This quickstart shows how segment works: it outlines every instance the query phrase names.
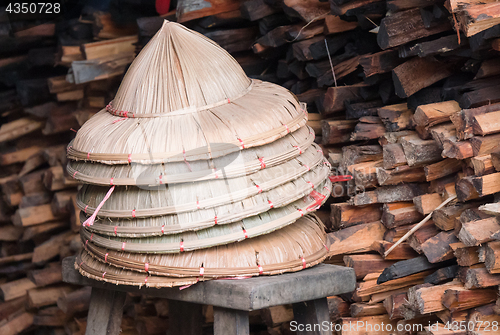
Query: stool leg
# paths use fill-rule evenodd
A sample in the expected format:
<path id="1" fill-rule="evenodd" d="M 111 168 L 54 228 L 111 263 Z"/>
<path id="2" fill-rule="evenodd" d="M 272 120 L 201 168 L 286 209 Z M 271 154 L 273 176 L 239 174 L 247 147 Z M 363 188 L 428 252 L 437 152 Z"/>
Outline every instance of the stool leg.
<path id="1" fill-rule="evenodd" d="M 122 316 L 123 316 L 123 308 L 125 301 L 126 293 L 122 292 L 96 288 L 92 288 L 89 310 L 85 335 L 118 335 L 120 332 Z"/>
<path id="2" fill-rule="evenodd" d="M 197 335 L 202 334 L 203 315 L 202 314 L 202 305 L 198 304 L 172 300 L 168 300 L 169 320 L 169 325 L 167 333 L 169 335 Z"/>
<path id="3" fill-rule="evenodd" d="M 247 311 L 245 311 L 216 307 L 214 305 L 214 335 L 249 335 L 249 316 Z"/>
<path id="4" fill-rule="evenodd" d="M 293 304 L 294 319 L 300 327 L 299 329 L 304 329 L 301 331 L 297 331 L 297 334 L 302 335 L 331 335 L 330 322 L 327 300 L 326 298 L 319 299 L 303 302 Z M 310 330 L 307 330 L 307 325 L 310 325 Z M 316 325 L 316 329 L 312 328 Z"/>

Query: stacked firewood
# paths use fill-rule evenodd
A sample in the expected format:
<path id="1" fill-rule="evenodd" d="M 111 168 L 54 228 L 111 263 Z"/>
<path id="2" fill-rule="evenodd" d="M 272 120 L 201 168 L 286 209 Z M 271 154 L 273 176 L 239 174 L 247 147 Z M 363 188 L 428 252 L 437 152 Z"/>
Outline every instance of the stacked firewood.
<path id="1" fill-rule="evenodd" d="M 327 3 L 316 0 L 226 0 L 205 2 L 211 6 L 193 6 L 190 1 L 179 1 L 178 11 L 162 16 L 145 16 L 132 23 L 117 22 L 115 14 L 86 10 L 79 18 L 60 22 L 19 21 L 3 25 L 0 34 L 0 108 L 2 120 L 0 131 L 0 276 L 0 335 L 37 330 L 39 334 L 84 334 L 90 293 L 88 288 L 70 287 L 62 284 L 60 260 L 81 248 L 78 236 L 79 210 L 75 204 L 76 184 L 65 172 L 66 146 L 79 126 L 111 100 L 122 75 L 140 47 L 158 31 L 164 19 L 177 20 L 215 40 L 235 56 L 250 77 L 276 82 L 288 88 L 308 104 L 309 122 L 340 180 L 333 187 L 331 208 L 318 212 L 330 231 L 330 262 L 353 267 L 359 282 L 354 294 L 329 298 L 331 317 L 339 334 L 414 334 L 424 326 L 423 334 L 494 334 L 498 329 L 500 302 L 496 302 L 500 277 L 500 235 L 498 193 L 500 189 L 500 103 L 500 33 L 498 1 L 375 0 L 331 0 Z M 127 299 L 122 329 L 125 334 L 162 334 L 167 326 L 168 307 L 165 300 L 131 296 Z M 290 306 L 278 306 L 251 314 L 252 329 L 258 334 L 289 334 L 293 313 Z M 393 331 L 367 329 L 366 322 L 375 327 L 383 323 L 392 325 Z M 388 250 L 427 217 L 420 227 L 387 254 Z M 210 306 L 204 312 L 207 325 L 214 321 Z M 365 328 L 341 327 L 364 320 Z"/>

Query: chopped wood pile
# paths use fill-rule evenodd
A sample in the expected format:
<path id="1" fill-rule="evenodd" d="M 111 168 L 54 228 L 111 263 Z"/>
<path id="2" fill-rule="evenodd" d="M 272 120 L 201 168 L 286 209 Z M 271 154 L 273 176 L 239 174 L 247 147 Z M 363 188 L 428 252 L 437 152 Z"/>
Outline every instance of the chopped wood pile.
<path id="1" fill-rule="evenodd" d="M 177 20 L 213 39 L 235 56 L 249 76 L 282 84 L 308 104 L 309 122 L 337 175 L 351 175 L 353 179 L 334 183 L 331 207 L 318 213 L 330 230 L 330 262 L 355 268 L 359 287 L 351 296 L 329 297 L 331 319 L 340 326 L 359 321 L 409 329 L 396 334 L 416 334 L 422 324 L 422 334 L 494 334 L 500 320 L 500 303 L 497 299 L 500 282 L 500 211 L 500 122 L 500 3 L 495 1 L 419 0 L 360 1 L 276 0 L 209 1 L 205 8 L 190 6 L 191 1 L 179 1 Z M 2 194 L 0 202 L 0 335 L 27 332 L 42 334 L 84 334 L 90 290 L 63 285 L 60 273 L 60 260 L 82 248 L 78 236 L 79 210 L 75 203 L 76 183 L 65 173 L 66 145 L 80 125 L 110 102 L 122 75 L 140 47 L 160 28 L 163 19 L 176 20 L 175 11 L 161 17 L 138 12 L 133 23 L 118 23 L 116 13 L 83 11 L 80 18 L 57 22 L 20 21 L 2 24 L 0 36 L 0 187 Z M 123 334 L 161 334 L 166 329 L 168 306 L 164 300 L 130 296 L 122 324 Z M 258 334 L 288 334 L 293 314 L 290 306 L 278 306 L 251 314 L 252 329 Z M 387 254 L 392 246 L 426 217 L 425 223 Z M 374 334 L 369 329 L 339 330 L 338 334 Z M 214 322 L 210 306 L 203 310 L 207 324 Z M 454 200 L 441 208 L 435 209 L 450 197 Z M 428 326 L 439 322 L 439 329 Z"/>

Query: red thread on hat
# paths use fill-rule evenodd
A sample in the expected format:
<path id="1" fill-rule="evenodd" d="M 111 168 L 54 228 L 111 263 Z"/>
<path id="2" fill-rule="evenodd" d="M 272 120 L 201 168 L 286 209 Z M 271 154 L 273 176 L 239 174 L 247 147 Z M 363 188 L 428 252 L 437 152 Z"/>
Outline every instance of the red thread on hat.
<path id="1" fill-rule="evenodd" d="M 85 249 L 87 249 L 88 242 L 88 238 L 85 243 Z"/>
<path id="2" fill-rule="evenodd" d="M 239 137 L 238 140 L 240 142 L 243 149 L 245 148 L 245 146 L 243 142 Z"/>
<path id="3" fill-rule="evenodd" d="M 117 226 L 114 226 L 114 234 L 117 235 Z"/>
<path id="4" fill-rule="evenodd" d="M 310 168 L 307 164 L 303 164 L 303 166 L 305 166 L 308 172 L 309 170 L 310 172 Z"/>
<path id="5" fill-rule="evenodd" d="M 329 180 L 332 182 L 337 182 L 348 181 L 353 179 L 353 176 L 351 175 L 339 175 L 337 176 L 329 176 Z"/>
<path id="6" fill-rule="evenodd" d="M 204 266 L 200 267 L 200 276 L 201 278 L 204 274 L 204 267 L 202 267 Z"/>
<path id="7" fill-rule="evenodd" d="M 121 250 L 124 250 L 125 248 L 125 246 L 126 242 L 123 242 L 122 245 Z"/>
<path id="8" fill-rule="evenodd" d="M 328 252 L 329 250 L 329 249 L 326 244 L 323 244 L 323 245 Z"/>
<path id="9" fill-rule="evenodd" d="M 161 186 L 163 183 L 162 179 L 162 175 L 159 175 L 159 182 Z"/>
<path id="10" fill-rule="evenodd" d="M 246 230 L 244 229 L 243 228 L 243 232 L 245 239 L 248 238 L 248 235 Z"/>
<path id="11" fill-rule="evenodd" d="M 262 191 L 261 187 L 257 184 L 255 185 L 258 190 L 258 193 L 261 193 Z"/>
<path id="12" fill-rule="evenodd" d="M 293 147 L 298 149 L 299 151 L 299 155 L 303 154 L 302 153 L 302 149 L 298 146 L 293 146 Z"/>
<path id="13" fill-rule="evenodd" d="M 311 181 L 307 181 L 307 184 L 311 185 L 311 186 L 314 190 L 314 185 Z"/>
<path id="14" fill-rule="evenodd" d="M 78 172 L 79 171 L 75 171 L 73 175 L 74 180 L 75 178 L 75 177 Z"/>
<path id="15" fill-rule="evenodd" d="M 192 171 L 192 169 L 188 161 L 187 160 L 185 149 L 183 149 L 183 155 L 184 161 L 188 168 L 191 173 Z"/>
<path id="16" fill-rule="evenodd" d="M 148 276 L 146 276 L 145 281 L 146 284 L 148 280 Z"/>
<path id="17" fill-rule="evenodd" d="M 146 262 L 145 265 L 145 271 L 148 272 L 149 268 L 149 263 Z"/>
<path id="18" fill-rule="evenodd" d="M 132 211 L 132 217 L 135 218 L 136 216 L 136 211 L 134 208 Z"/>
<path id="19" fill-rule="evenodd" d="M 227 102 L 230 103 L 230 99 L 228 97 Z"/>
<path id="20" fill-rule="evenodd" d="M 180 241 L 180 252 L 183 252 L 184 250 L 184 246 L 183 241 Z"/>
<path id="21" fill-rule="evenodd" d="M 164 234 L 164 231 L 165 225 L 162 225 L 161 229 L 161 233 Z"/>
<path id="22" fill-rule="evenodd" d="M 270 208 L 273 208 L 274 206 L 271 200 L 268 200 L 268 202 L 270 206 Z"/>
<path id="23" fill-rule="evenodd" d="M 298 209 L 298 210 L 301 215 L 301 217 L 304 216 L 303 210 L 302 209 Z"/>
<path id="24" fill-rule="evenodd" d="M 131 154 L 128 154 L 128 159 L 127 157 L 128 163 L 131 163 Z"/>
<path id="25" fill-rule="evenodd" d="M 80 262 L 79 267 L 81 267 L 84 262 L 82 262 L 84 261 Z"/>
<path id="26" fill-rule="evenodd" d="M 104 204 L 108 199 L 114 190 L 115 186 L 112 186 L 103 199 L 95 210 L 91 217 L 88 218 L 83 224 L 83 226 L 88 226 L 93 225 L 99 211 Z"/>
<path id="27" fill-rule="evenodd" d="M 215 215 L 214 220 L 216 226 L 218 222 L 217 220 L 217 216 L 216 217 Z"/>
<path id="28" fill-rule="evenodd" d="M 124 117 L 113 121 L 112 124 L 114 124 L 121 121 L 125 120 L 127 117 L 127 116 Z"/>
<path id="29" fill-rule="evenodd" d="M 92 241 L 94 233 L 92 233 L 90 239 L 90 241 Z"/>
<path id="30" fill-rule="evenodd" d="M 264 274 L 263 273 L 263 269 L 262 266 L 258 264 L 259 274 L 260 275 Z"/>
<path id="31" fill-rule="evenodd" d="M 315 202 L 309 206 L 307 207 L 306 211 L 310 211 L 316 209 L 318 209 L 321 205 L 326 196 L 314 190 L 308 195 L 311 197 L 315 200 Z"/>
<path id="32" fill-rule="evenodd" d="M 307 268 L 306 267 L 306 261 L 304 257 L 301 257 L 303 269 Z"/>
<path id="33" fill-rule="evenodd" d="M 106 271 L 102 274 L 102 278 L 104 278 L 106 273 Z"/>
<path id="34" fill-rule="evenodd" d="M 327 186 L 322 187 L 325 189 L 329 192 L 330 192 L 330 188 Z"/>
<path id="35" fill-rule="evenodd" d="M 107 262 L 108 254 L 107 252 L 105 255 L 105 262 Z"/>
<path id="36" fill-rule="evenodd" d="M 88 204 L 87 206 L 86 204 L 84 211 L 86 214 L 87 212 Z"/>
<path id="37" fill-rule="evenodd" d="M 261 170 L 262 169 L 266 168 L 266 164 L 264 163 L 263 158 L 259 158 L 260 164 L 261 166 Z"/>
<path id="38" fill-rule="evenodd" d="M 196 201 L 197 209 L 200 209 L 200 205 L 198 200 Z"/>
<path id="39" fill-rule="evenodd" d="M 286 129 L 288 135 L 289 132 L 290 134 L 290 130 L 289 128 L 285 123 L 284 125 Z"/>
<path id="40" fill-rule="evenodd" d="M 90 152 L 88 152 L 87 155 L 87 159 L 90 159 Z"/>

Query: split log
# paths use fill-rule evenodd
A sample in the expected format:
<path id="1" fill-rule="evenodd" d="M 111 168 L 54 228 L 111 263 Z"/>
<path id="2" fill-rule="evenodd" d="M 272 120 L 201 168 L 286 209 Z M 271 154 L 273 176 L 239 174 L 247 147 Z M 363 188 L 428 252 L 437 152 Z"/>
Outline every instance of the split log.
<path id="1" fill-rule="evenodd" d="M 385 17 L 382 21 L 377 36 L 377 40 L 380 47 L 385 50 L 392 47 L 401 45 L 411 41 L 452 29 L 450 25 L 446 20 L 429 29 L 426 29 L 423 22 L 418 8 L 408 10 L 396 13 L 390 16 Z"/>
<path id="2" fill-rule="evenodd" d="M 389 281 L 377 285 L 377 280 L 372 280 L 365 282 L 360 282 L 357 292 L 360 297 L 362 297 L 384 292 L 391 291 L 408 286 L 422 284 L 425 277 L 433 272 L 429 270 L 407 276 Z"/>
<path id="3" fill-rule="evenodd" d="M 363 68 L 365 76 L 368 77 L 372 76 L 376 74 L 380 74 L 389 72 L 399 65 L 403 62 L 399 57 L 397 50 L 385 50 L 369 55 L 365 55 L 360 58 L 359 63 Z"/>
<path id="4" fill-rule="evenodd" d="M 425 256 L 419 256 L 414 258 L 397 262 L 390 266 L 385 269 L 382 274 L 378 277 L 377 282 L 379 284 L 399 278 L 401 278 L 417 273 L 428 270 L 445 266 L 451 262 L 435 263 L 430 263 Z"/>
<path id="5" fill-rule="evenodd" d="M 390 169 L 407 164 L 407 162 L 402 145 L 399 143 L 391 143 L 383 146 L 383 158 L 384 162 L 383 165 L 385 169 Z"/>
<path id="6" fill-rule="evenodd" d="M 497 293 L 495 289 L 487 289 L 469 290 L 463 287 L 461 288 L 446 289 L 442 298 L 442 304 L 452 312 L 466 310 L 472 308 L 481 306 L 496 301 L 496 293 Z"/>
<path id="7" fill-rule="evenodd" d="M 390 254 L 386 255 L 386 253 L 395 243 L 390 242 L 386 241 L 374 241 L 371 247 L 372 249 L 377 252 L 387 260 L 405 260 L 414 258 L 418 255 L 411 247 L 408 243 L 400 243 L 397 247 L 392 250 Z"/>
<path id="8" fill-rule="evenodd" d="M 473 265 L 479 263 L 478 250 L 480 249 L 477 247 L 469 247 L 460 242 L 449 244 L 452 249 L 459 265 L 464 267 Z"/>
<path id="9" fill-rule="evenodd" d="M 397 203 L 384 204 L 382 208 L 381 222 L 389 229 L 396 227 L 414 223 L 420 221 L 424 217 L 416 209 L 412 202 L 395 202 Z"/>
<path id="10" fill-rule="evenodd" d="M 9 301 L 24 296 L 27 292 L 29 290 L 36 287 L 36 286 L 32 281 L 27 278 L 20 279 L 1 284 L 0 285 L 0 291 L 3 301 Z"/>
<path id="11" fill-rule="evenodd" d="M 405 308 L 404 305 L 407 301 L 407 292 L 402 292 L 400 293 L 392 294 L 385 299 L 383 303 L 388 315 L 391 320 L 400 319 L 404 318 L 403 309 Z"/>
<path id="12" fill-rule="evenodd" d="M 378 117 L 370 116 L 364 116 L 359 119 L 360 122 L 356 124 L 355 128 L 350 137 L 351 142 L 352 141 L 365 140 L 376 139 L 382 136 L 386 131 L 384 126 Z"/>
<path id="13" fill-rule="evenodd" d="M 474 175 L 479 176 L 490 174 L 495 172 L 495 168 L 494 168 L 491 154 L 485 154 L 468 159 L 467 164 L 470 167 L 474 169 Z"/>
<path id="14" fill-rule="evenodd" d="M 476 246 L 493 240 L 493 234 L 500 232 L 500 225 L 496 217 L 491 218 L 486 218 L 486 219 L 462 223 L 462 227 L 458 235 L 459 239 L 463 243 L 467 246 Z"/>
<path id="15" fill-rule="evenodd" d="M 333 121 L 323 120 L 321 121 L 322 131 L 322 142 L 324 145 L 348 142 L 350 139 L 351 134 L 355 127 L 357 122 L 354 120 L 337 120 Z"/>
<path id="16" fill-rule="evenodd" d="M 493 241 L 495 242 L 490 242 L 484 247 L 485 253 L 485 265 L 489 272 L 493 274 L 499 274 L 500 272 L 500 241 Z"/>
<path id="17" fill-rule="evenodd" d="M 334 232 L 328 234 L 328 243 L 330 246 L 329 256 L 359 252 L 370 251 L 372 243 L 377 240 L 382 240 L 386 229 L 379 221 L 375 222 L 363 224 L 350 227 Z"/>
<path id="18" fill-rule="evenodd" d="M 473 137 L 472 121 L 475 116 L 481 115 L 493 112 L 500 110 L 500 104 L 496 103 L 498 104 L 493 104 L 475 108 L 471 109 L 465 109 L 450 116 L 450 120 L 452 121 L 455 126 L 457 133 L 457 138 L 461 140 L 467 139 Z"/>
<path id="19" fill-rule="evenodd" d="M 374 161 L 378 161 L 382 159 L 383 155 L 382 151 L 382 147 L 378 145 L 351 145 L 347 146 L 342 146 L 342 158 L 340 166 L 345 169 L 349 166 L 360 163 L 365 162 Z"/>
<path id="20" fill-rule="evenodd" d="M 383 304 L 381 303 L 376 304 L 372 305 L 364 303 L 354 303 L 350 305 L 350 313 L 352 317 L 359 317 L 374 316 L 379 315 L 386 314 L 386 310 Z"/>
<path id="21" fill-rule="evenodd" d="M 399 131 L 412 128 L 412 123 L 411 119 L 413 115 L 412 111 L 408 108 L 406 103 L 399 103 L 401 104 L 392 105 L 381 107 L 377 109 L 378 115 L 384 124 L 387 131 L 392 132 Z"/>
<path id="22" fill-rule="evenodd" d="M 456 243 L 458 240 L 451 230 L 450 232 L 441 232 L 425 241 L 421 246 L 423 252 L 427 258 L 431 263 L 435 263 L 443 261 L 450 259 L 454 257 L 453 251 L 449 245 L 452 243 Z"/>
<path id="23" fill-rule="evenodd" d="M 440 194 L 436 193 L 428 193 L 430 194 L 426 194 L 418 196 L 413 199 L 413 203 L 415 204 L 415 207 L 420 214 L 426 215 L 430 213 L 440 205 L 443 201 L 443 200 Z"/>
<path id="24" fill-rule="evenodd" d="M 396 67 L 392 71 L 396 95 L 402 98 L 408 97 L 424 88 L 425 88 L 453 74 L 452 64 L 443 64 L 431 56 L 424 58 L 416 57 Z"/>
<path id="25" fill-rule="evenodd" d="M 442 178 L 457 172 L 462 169 L 462 164 L 460 160 L 448 158 L 435 163 L 424 166 L 424 171 L 427 181 L 431 181 Z"/>
<path id="26" fill-rule="evenodd" d="M 335 113 L 345 110 L 344 101 L 358 102 L 362 100 L 360 92 L 361 88 L 366 86 L 366 84 L 358 84 L 356 85 L 347 86 L 331 87 L 328 88 L 323 102 L 323 108 L 324 112 L 322 113 L 323 117 L 327 117 Z"/>
<path id="27" fill-rule="evenodd" d="M 421 314 L 425 314 L 440 311 L 445 309 L 446 307 L 442 304 L 443 296 L 446 290 L 458 288 L 459 289 L 463 287 L 463 284 L 457 281 L 452 281 L 452 282 L 440 285 L 436 285 L 427 287 L 414 288 L 410 288 L 408 294 L 409 304 L 417 311 Z"/>
<path id="28" fill-rule="evenodd" d="M 27 294 L 28 296 L 28 306 L 31 308 L 38 308 L 46 306 L 55 305 L 57 302 L 58 298 L 62 297 L 75 289 L 68 285 L 58 285 L 58 286 L 39 288 L 30 289 Z"/>
<path id="29" fill-rule="evenodd" d="M 413 135 L 401 137 L 400 142 L 403 148 L 405 155 L 407 161 L 409 166 L 420 166 L 425 165 L 436 162 L 441 160 L 441 150 L 434 140 L 423 140 L 418 137 L 419 136 Z"/>
<path id="30" fill-rule="evenodd" d="M 426 277 L 424 281 L 427 283 L 431 284 L 436 285 L 446 282 L 456 277 L 458 273 L 460 267 L 457 265 L 453 265 L 442 268 L 441 268 L 436 271 L 432 274 Z"/>
<path id="31" fill-rule="evenodd" d="M 341 229 L 360 224 L 363 224 L 377 221 L 381 219 L 381 215 L 380 206 L 375 204 L 371 205 L 363 206 L 353 206 L 346 203 L 332 203 L 331 206 L 331 215 L 332 225 L 335 230 Z"/>
<path id="32" fill-rule="evenodd" d="M 419 106 L 416 110 L 414 116 L 414 120 L 417 125 L 422 126 L 430 126 L 449 121 L 449 117 L 457 112 L 459 112 L 461 109 L 457 101 L 452 100 L 450 101 L 445 101 L 431 104 L 423 105 Z"/>
<path id="33" fill-rule="evenodd" d="M 392 265 L 395 261 L 384 260 L 381 256 L 373 254 L 362 254 L 358 255 L 347 255 L 343 256 L 345 266 L 353 268 L 355 272 L 357 279 L 361 279 L 370 273 L 381 271 L 387 267 Z"/>
<path id="34" fill-rule="evenodd" d="M 478 268 L 471 268 L 467 269 L 465 273 L 465 277 L 463 281 L 464 283 L 464 287 L 468 289 L 477 288 L 483 288 L 495 286 L 500 285 L 500 275 L 494 274 L 490 274 L 485 267 L 480 267 Z"/>
<path id="35" fill-rule="evenodd" d="M 378 203 L 390 203 L 404 201 L 411 201 L 415 197 L 427 193 L 427 185 L 423 184 L 413 184 L 402 184 L 394 186 L 386 186 L 380 187 L 372 191 L 368 191 L 362 194 L 358 194 L 351 198 L 350 203 L 357 206 Z"/>

